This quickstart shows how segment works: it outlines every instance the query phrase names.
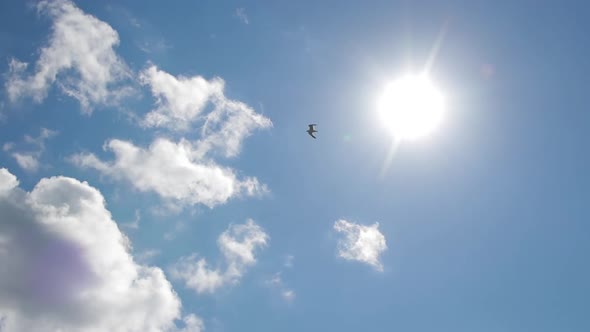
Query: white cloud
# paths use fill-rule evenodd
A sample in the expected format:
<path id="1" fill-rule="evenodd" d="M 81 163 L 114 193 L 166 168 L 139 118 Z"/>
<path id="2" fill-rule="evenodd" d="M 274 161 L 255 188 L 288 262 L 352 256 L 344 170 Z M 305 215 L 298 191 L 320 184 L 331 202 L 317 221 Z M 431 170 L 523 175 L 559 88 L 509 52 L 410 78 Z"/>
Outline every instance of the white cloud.
<path id="1" fill-rule="evenodd" d="M 218 78 L 208 81 L 204 78 L 200 76 L 188 77 L 179 76 L 178 78 L 158 69 L 157 67 L 153 65 L 141 72 L 139 77 L 142 84 L 150 86 L 152 94 L 156 99 L 157 108 L 148 113 L 144 120 L 144 125 L 148 127 L 165 127 L 177 130 L 188 130 L 191 122 L 197 119 L 208 103 L 210 99 L 222 97 L 223 93 L 224 83 L 222 79 Z"/>
<path id="2" fill-rule="evenodd" d="M 193 314 L 189 314 L 183 318 L 183 321 L 185 325 L 185 327 L 181 329 L 176 330 L 174 331 L 181 332 L 200 332 L 205 330 L 204 324 L 202 320 L 197 316 Z"/>
<path id="3" fill-rule="evenodd" d="M 54 1 L 40 1 L 36 6 L 39 13 L 49 17 L 52 21 L 52 32 L 46 46 L 40 49 L 40 55 L 35 65 L 34 74 L 27 75 L 28 64 L 15 59 L 11 60 L 6 88 L 10 100 L 15 101 L 22 97 L 30 96 L 37 102 L 43 101 L 47 95 L 49 88 L 56 83 L 63 92 L 79 101 L 85 113 L 91 113 L 94 105 L 99 104 L 111 104 L 130 93 L 130 88 L 116 85 L 132 76 L 124 61 L 119 58 L 114 49 L 119 43 L 118 33 L 109 25 L 93 16 L 86 14 L 70 1 L 66 0 L 56 0 Z"/>
<path id="4" fill-rule="evenodd" d="M 288 255 L 285 257 L 284 266 L 284 267 L 288 268 L 292 268 L 294 265 L 294 258 L 296 258 L 292 255 Z"/>
<path id="5" fill-rule="evenodd" d="M 201 134 L 202 138 L 195 144 L 195 157 L 200 158 L 204 156 L 212 150 L 218 151 L 226 157 L 234 157 L 240 152 L 241 144 L 244 139 L 251 135 L 254 130 L 261 128 L 268 128 L 272 126 L 272 122 L 267 118 L 257 113 L 245 104 L 241 102 L 229 100 L 224 98 L 217 101 L 214 110 L 205 116 L 205 123 L 202 129 Z"/>
<path id="6" fill-rule="evenodd" d="M 161 250 L 157 249 L 148 249 L 146 250 L 141 252 L 137 254 L 137 260 L 140 262 L 144 262 L 144 263 L 149 261 L 155 257 L 160 255 L 161 254 Z"/>
<path id="7" fill-rule="evenodd" d="M 106 175 L 118 180 L 125 180 L 141 191 L 145 192 L 149 191 L 154 192 L 166 200 L 184 205 L 202 204 L 211 208 L 222 203 L 235 196 L 261 194 L 267 191 L 266 187 L 258 182 L 256 178 L 248 177 L 240 180 L 232 169 L 220 166 L 211 161 L 203 160 L 194 160 L 190 143 L 185 140 L 175 143 L 163 138 L 158 138 L 146 149 L 138 147 L 129 142 L 115 139 L 108 142 L 105 147 L 115 153 L 115 160 L 111 162 L 100 161 L 94 154 L 77 154 L 70 159 L 78 166 L 93 168 Z"/>
<path id="8" fill-rule="evenodd" d="M 12 174 L 6 169 L 4 168 L 0 168 L 0 195 L 5 196 L 3 195 L 9 194 L 11 190 L 19 185 L 19 182 L 16 177 Z"/>
<path id="9" fill-rule="evenodd" d="M 0 169 L 0 267 L 0 321 L 3 330 L 16 332 L 35 331 L 85 331 L 179 331 L 174 322 L 180 317 L 181 302 L 161 269 L 136 263 L 130 253 L 130 241 L 120 232 L 105 205 L 104 199 L 100 192 L 86 183 L 68 177 L 55 177 L 42 179 L 29 193 L 18 188 L 18 180 L 5 169 Z M 192 314 L 184 318 L 185 331 L 201 331 L 203 322 Z"/>
<path id="10" fill-rule="evenodd" d="M 161 127 L 182 132 L 189 130 L 196 121 L 204 121 L 204 125 L 201 131 L 201 138 L 195 148 L 196 157 L 202 158 L 212 149 L 216 148 L 227 157 L 233 157 L 239 153 L 241 142 L 255 130 L 272 127 L 272 122 L 267 118 L 257 113 L 247 105 L 241 102 L 227 99 L 224 95 L 224 82 L 219 76 L 209 81 L 200 76 L 188 77 L 181 76 L 176 77 L 152 65 L 140 74 L 140 80 L 142 84 L 150 86 L 152 94 L 156 100 L 156 108 L 147 114 L 143 120 L 143 125 L 147 127 Z M 205 112 L 210 104 L 210 113 Z"/>
<path id="11" fill-rule="evenodd" d="M 210 268 L 207 262 L 204 258 L 198 258 L 197 254 L 182 258 L 175 264 L 171 267 L 170 271 L 173 278 L 179 279 L 184 281 L 186 286 L 194 290 L 198 293 L 212 293 L 221 287 L 227 284 L 237 284 L 240 280 L 248 267 L 252 266 L 256 263 L 255 252 L 267 245 L 268 236 L 259 225 L 252 220 L 248 220 L 245 224 L 234 224 L 229 226 L 227 230 L 220 235 L 217 242 L 224 259 L 225 270 L 218 268 Z"/>
<path id="12" fill-rule="evenodd" d="M 30 148 L 25 151 L 14 151 L 11 155 L 17 162 L 20 167 L 27 171 L 36 171 L 39 167 L 39 159 L 45 150 L 45 141 L 50 138 L 55 136 L 58 132 L 46 128 L 42 128 L 39 136 L 35 138 L 25 134 L 24 140 L 28 145 L 32 146 L 32 149 Z M 16 144 L 12 142 L 8 142 L 3 145 L 3 151 L 8 152 L 14 150 Z"/>
<path id="13" fill-rule="evenodd" d="M 36 171 L 38 168 L 39 164 L 37 159 L 32 155 L 31 154 L 13 153 L 12 155 L 15 159 L 20 167 L 28 171 Z"/>
<path id="14" fill-rule="evenodd" d="M 245 8 L 237 8 L 235 11 L 234 15 L 243 23 L 245 24 L 249 24 L 249 19 L 246 13 Z"/>
<path id="15" fill-rule="evenodd" d="M 4 144 L 3 145 L 3 151 L 7 152 L 13 149 L 15 145 L 13 142 L 8 142 Z"/>
<path id="16" fill-rule="evenodd" d="M 168 241 L 170 241 L 174 240 L 178 233 L 180 233 L 186 228 L 186 224 L 182 221 L 177 221 L 179 222 L 176 222 L 172 230 L 168 231 L 169 232 L 164 233 L 163 238 Z"/>
<path id="17" fill-rule="evenodd" d="M 381 253 L 387 249 L 386 241 L 384 236 L 379 230 L 379 222 L 369 226 L 362 225 L 342 220 L 337 220 L 334 225 L 334 230 L 339 233 L 343 233 L 344 237 L 340 238 L 338 242 L 338 255 L 343 259 L 362 262 L 371 265 L 378 271 L 382 271 L 383 267 L 379 257 Z"/>
<path id="18" fill-rule="evenodd" d="M 0 124 L 3 124 L 6 120 L 6 115 L 4 111 L 4 102 L 2 101 L 0 101 Z"/>
<path id="19" fill-rule="evenodd" d="M 286 287 L 281 275 L 281 272 L 277 272 L 279 273 L 274 274 L 271 278 L 266 281 L 266 284 L 278 291 L 280 295 L 284 300 L 289 301 L 289 302 L 294 300 L 296 295 L 294 290 L 290 289 Z"/>
<path id="20" fill-rule="evenodd" d="M 295 297 L 295 292 L 292 290 L 283 290 L 281 294 L 284 299 L 288 301 L 293 301 Z"/>
<path id="21" fill-rule="evenodd" d="M 139 224 L 141 220 L 141 215 L 139 210 L 137 209 L 136 208 L 134 215 L 134 220 L 130 222 L 126 223 L 124 223 L 120 226 L 127 228 L 132 229 L 137 229 L 139 228 Z"/>

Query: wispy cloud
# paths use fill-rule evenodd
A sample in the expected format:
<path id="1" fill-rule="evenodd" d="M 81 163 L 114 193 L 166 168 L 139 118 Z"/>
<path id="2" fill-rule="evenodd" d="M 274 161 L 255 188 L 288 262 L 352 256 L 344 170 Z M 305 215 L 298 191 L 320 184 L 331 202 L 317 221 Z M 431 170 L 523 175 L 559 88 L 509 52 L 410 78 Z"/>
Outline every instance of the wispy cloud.
<path id="1" fill-rule="evenodd" d="M 234 16 L 239 19 L 242 23 L 247 24 L 249 24 L 249 19 L 246 13 L 246 12 L 245 8 L 236 8 L 235 13 L 234 11 Z"/>
<path id="2" fill-rule="evenodd" d="M 152 259 L 160 255 L 161 254 L 161 250 L 157 249 L 147 249 L 137 254 L 137 261 L 140 262 L 144 263 L 144 264 L 148 262 Z"/>
<path id="3" fill-rule="evenodd" d="M 292 268 L 294 265 L 294 258 L 296 258 L 292 255 L 288 255 L 285 257 L 284 266 L 284 267 L 288 268 Z"/>
<path id="4" fill-rule="evenodd" d="M 212 293 L 227 284 L 237 284 L 240 280 L 248 267 L 253 266 L 256 262 L 255 252 L 266 246 L 268 241 L 269 237 L 260 226 L 250 219 L 244 224 L 233 224 L 229 226 L 227 230 L 220 235 L 217 242 L 219 248 L 224 258 L 223 263 L 226 269 L 216 268 L 211 268 L 205 258 L 199 258 L 197 254 L 193 254 L 187 257 L 182 258 L 170 268 L 170 273 L 173 278 L 181 280 L 185 282 L 186 286 L 194 290 L 198 293 Z"/>
<path id="5" fill-rule="evenodd" d="M 385 237 L 379 230 L 379 223 L 368 226 L 357 224 L 343 220 L 339 220 L 334 223 L 334 230 L 338 233 L 344 235 L 338 241 L 338 253 L 339 257 L 348 260 L 361 262 L 372 266 L 379 271 L 383 271 L 383 266 L 380 260 L 380 256 L 387 248 Z"/>
<path id="6" fill-rule="evenodd" d="M 281 297 L 285 300 L 290 302 L 294 300 L 296 295 L 295 291 L 287 287 L 284 282 L 282 278 L 282 273 L 278 272 L 266 281 L 266 284 L 272 288 L 278 291 Z"/>
<path id="7" fill-rule="evenodd" d="M 139 210 L 137 208 L 134 213 L 134 217 L 133 221 L 121 224 L 123 225 L 121 226 L 127 228 L 132 229 L 138 229 L 141 218 L 141 214 Z"/>
<path id="8" fill-rule="evenodd" d="M 39 159 L 45 151 L 45 141 L 57 135 L 57 131 L 50 130 L 46 128 L 41 128 L 40 133 L 38 137 L 32 137 L 25 134 L 24 141 L 28 148 L 20 151 L 15 151 L 16 143 L 12 142 L 8 142 L 3 145 L 3 149 L 6 153 L 12 151 L 11 155 L 22 169 L 32 172 L 37 171 L 39 167 Z"/>
<path id="9" fill-rule="evenodd" d="M 168 241 L 174 240 L 178 233 L 182 232 L 186 227 L 186 224 L 182 221 L 178 221 L 180 222 L 176 222 L 172 230 L 168 231 L 169 232 L 164 233 L 163 238 Z"/>

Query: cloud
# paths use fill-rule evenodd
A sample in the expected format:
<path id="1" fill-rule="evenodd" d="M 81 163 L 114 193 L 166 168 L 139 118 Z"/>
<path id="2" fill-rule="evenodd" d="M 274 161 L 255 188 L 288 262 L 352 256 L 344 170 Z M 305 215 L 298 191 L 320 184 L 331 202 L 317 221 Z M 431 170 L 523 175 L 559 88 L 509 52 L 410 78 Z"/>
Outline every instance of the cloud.
<path id="1" fill-rule="evenodd" d="M 3 143 L 3 148 L 2 148 L 4 152 L 8 152 L 14 148 L 15 144 L 12 142 L 8 142 L 4 144 Z"/>
<path id="2" fill-rule="evenodd" d="M 243 23 L 245 24 L 249 24 L 249 19 L 246 13 L 245 8 L 237 8 L 235 11 L 234 15 Z"/>
<path id="3" fill-rule="evenodd" d="M 154 192 L 166 200 L 183 205 L 202 204 L 211 208 L 224 203 L 231 197 L 245 195 L 251 196 L 261 194 L 267 191 L 266 186 L 260 184 L 256 178 L 247 177 L 240 180 L 232 169 L 220 166 L 211 161 L 203 160 L 193 160 L 191 143 L 184 140 L 176 143 L 163 138 L 158 138 L 146 149 L 134 145 L 130 142 L 115 139 L 108 141 L 105 148 L 115 153 L 115 160 L 111 162 L 100 161 L 94 154 L 87 153 L 75 155 L 71 158 L 72 162 L 81 167 L 92 168 L 115 179 L 126 181 L 142 192 Z"/>
<path id="4" fill-rule="evenodd" d="M 0 197 L 4 200 L 4 196 L 10 193 L 13 189 L 19 185 L 19 182 L 16 177 L 12 174 L 6 169 L 4 168 L 0 168 Z"/>
<path id="5" fill-rule="evenodd" d="M 13 153 L 12 156 L 17 162 L 19 166 L 25 170 L 30 171 L 35 171 L 37 170 L 39 165 L 38 161 L 33 155 L 27 154 L 17 153 Z"/>
<path id="6" fill-rule="evenodd" d="M 3 101 L 0 101 L 0 124 L 6 123 L 5 122 L 7 117 L 5 113 L 4 106 L 5 105 Z"/>
<path id="7" fill-rule="evenodd" d="M 159 127 L 169 129 L 175 132 L 186 132 L 198 121 L 205 121 L 201 132 L 202 139 L 199 141 L 196 152 L 200 158 L 214 148 L 218 148 L 224 155 L 230 157 L 238 155 L 242 140 L 249 136 L 254 130 L 271 127 L 272 123 L 269 119 L 257 113 L 247 105 L 238 101 L 229 100 L 224 95 L 224 81 L 218 77 L 208 80 L 200 76 L 188 77 L 181 76 L 177 77 L 163 71 L 152 65 L 140 73 L 140 83 L 150 86 L 152 94 L 156 101 L 156 107 L 145 116 L 142 122 L 144 126 L 151 128 Z M 211 112 L 204 114 L 210 105 Z"/>
<path id="8" fill-rule="evenodd" d="M 170 211 L 179 211 L 183 206 L 201 204 L 211 208 L 226 203 L 231 197 L 256 196 L 269 192 L 267 188 L 254 177 L 239 177 L 233 169 L 219 165 L 213 158 L 219 155 L 229 158 L 239 154 L 243 140 L 252 134 L 255 129 L 272 127 L 272 122 L 267 118 L 259 114 L 242 102 L 230 100 L 223 95 L 224 81 L 218 78 L 208 81 L 199 76 L 191 77 L 175 77 L 152 66 L 142 72 L 140 76 L 142 83 L 150 86 L 153 95 L 156 99 L 156 108 L 147 114 L 143 120 L 144 125 L 150 127 L 162 127 L 175 130 L 173 134 L 184 134 L 183 130 L 190 128 L 198 121 L 202 121 L 200 136 L 191 141 L 181 137 L 176 143 L 167 138 L 156 138 L 148 148 L 139 147 L 130 142 L 111 138 L 104 146 L 116 155 L 113 161 L 104 161 L 90 153 L 83 153 L 72 156 L 70 160 L 80 167 L 92 168 L 117 180 L 126 181 L 142 192 L 154 192 L 164 199 Z M 206 110 L 208 104 L 213 104 L 212 108 Z"/>
<path id="9" fill-rule="evenodd" d="M 139 228 L 139 224 L 141 220 L 141 215 L 139 210 L 137 209 L 136 208 L 134 215 L 134 220 L 130 222 L 124 223 L 121 226 L 126 228 L 133 229 L 135 230 Z"/>
<path id="10" fill-rule="evenodd" d="M 195 145 L 195 157 L 202 158 L 212 151 L 218 151 L 226 157 L 234 157 L 238 155 L 243 140 L 251 135 L 254 130 L 271 127 L 272 123 L 269 119 L 257 113 L 245 104 L 241 102 L 225 99 L 217 100 L 214 110 L 205 116 L 205 123 L 201 131 L 201 139 Z"/>
<path id="11" fill-rule="evenodd" d="M 212 293 L 221 287 L 228 284 L 233 285 L 238 283 L 248 268 L 256 263 L 255 252 L 260 249 L 266 246 L 269 238 L 260 226 L 256 224 L 253 220 L 249 219 L 245 224 L 232 224 L 219 237 L 217 243 L 224 258 L 225 271 L 219 268 L 210 268 L 205 258 L 199 258 L 197 254 L 193 254 L 187 257 L 183 257 L 175 264 L 170 269 L 171 276 L 176 279 L 183 280 L 186 286 L 194 290 L 198 293 Z"/>
<path id="12" fill-rule="evenodd" d="M 93 16 L 86 14 L 70 1 L 66 0 L 40 1 L 36 6 L 39 13 L 48 17 L 52 20 L 52 32 L 46 45 L 40 49 L 40 55 L 35 65 L 34 74 L 27 75 L 28 64 L 13 58 L 9 64 L 9 71 L 6 87 L 9 99 L 13 102 L 23 97 L 32 97 L 35 102 L 41 102 L 45 99 L 51 86 L 55 84 L 67 95 L 76 99 L 80 102 L 83 112 L 91 113 L 96 104 L 113 104 L 130 93 L 131 89 L 117 84 L 131 77 L 131 73 L 122 59 L 115 53 L 114 49 L 119 43 L 118 33 L 109 25 Z"/>
<path id="13" fill-rule="evenodd" d="M 186 228 L 186 224 L 182 221 L 177 221 L 179 222 L 176 222 L 172 230 L 168 231 L 169 232 L 164 233 L 163 237 L 165 241 L 170 241 L 174 240 L 178 233 L 180 233 Z"/>
<path id="14" fill-rule="evenodd" d="M 363 262 L 372 266 L 379 271 L 383 271 L 383 266 L 379 259 L 380 254 L 387 249 L 386 241 L 384 236 L 379 230 L 379 222 L 369 226 L 361 225 L 343 220 L 339 220 L 335 222 L 333 227 L 335 231 L 344 235 L 338 242 L 338 256 L 347 260 Z"/>
<path id="15" fill-rule="evenodd" d="M 147 262 L 154 258 L 155 257 L 160 255 L 161 254 L 161 250 L 157 249 L 148 249 L 146 250 L 141 252 L 137 254 L 137 260 L 140 262 Z"/>
<path id="16" fill-rule="evenodd" d="M 14 151 L 11 155 L 17 162 L 20 167 L 27 171 L 35 172 L 39 167 L 39 159 L 45 150 L 45 141 L 50 138 L 56 136 L 59 132 L 45 128 L 41 128 L 39 137 L 34 138 L 25 134 L 24 141 L 33 148 L 25 151 Z M 12 142 L 8 142 L 3 145 L 3 151 L 8 152 L 14 150 L 16 144 Z"/>
<path id="17" fill-rule="evenodd" d="M 293 301 L 295 297 L 295 292 L 292 290 L 283 290 L 281 294 L 284 299 L 288 301 Z"/>
<path id="18" fill-rule="evenodd" d="M 296 295 L 294 290 L 290 289 L 286 287 L 281 275 L 281 272 L 277 272 L 279 273 L 274 274 L 271 278 L 266 281 L 266 284 L 275 289 L 278 290 L 282 298 L 287 301 L 290 302 L 294 300 Z"/>
<path id="19" fill-rule="evenodd" d="M 204 109 L 211 98 L 221 98 L 223 94 L 224 82 L 219 77 L 209 81 L 200 76 L 190 77 L 179 76 L 178 78 L 158 69 L 157 67 L 152 65 L 140 73 L 139 77 L 141 84 L 150 86 L 152 94 L 156 100 L 157 107 L 145 116 L 144 125 L 148 127 L 165 127 L 177 130 L 188 130 L 191 122 L 195 120 Z"/>
<path id="20" fill-rule="evenodd" d="M 292 255 L 288 255 L 285 257 L 284 266 L 284 267 L 288 268 L 292 268 L 294 265 L 294 258 L 296 258 Z"/>
<path id="21" fill-rule="evenodd" d="M 17 178 L 5 169 L 0 170 L 0 267 L 0 322 L 6 331 L 162 331 L 201 331 L 203 322 L 194 315 L 184 317 L 184 329 L 177 328 L 175 322 L 180 316 L 181 302 L 161 269 L 136 263 L 130 253 L 130 242 L 119 230 L 105 206 L 104 198 L 97 189 L 75 179 L 64 177 L 43 178 L 29 193 L 19 189 Z"/>

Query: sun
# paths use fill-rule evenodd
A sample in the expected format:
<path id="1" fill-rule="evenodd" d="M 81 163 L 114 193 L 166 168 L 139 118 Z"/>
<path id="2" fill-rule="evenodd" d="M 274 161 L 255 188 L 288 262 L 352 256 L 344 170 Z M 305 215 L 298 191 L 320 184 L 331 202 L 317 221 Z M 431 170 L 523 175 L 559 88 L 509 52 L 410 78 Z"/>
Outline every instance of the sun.
<path id="1" fill-rule="evenodd" d="M 426 75 L 408 75 L 393 81 L 386 85 L 382 94 L 378 101 L 378 111 L 382 122 L 396 139 L 405 140 L 413 140 L 424 137 L 434 131 L 441 122 L 445 112 L 445 107 L 443 94 L 437 89 Z"/>

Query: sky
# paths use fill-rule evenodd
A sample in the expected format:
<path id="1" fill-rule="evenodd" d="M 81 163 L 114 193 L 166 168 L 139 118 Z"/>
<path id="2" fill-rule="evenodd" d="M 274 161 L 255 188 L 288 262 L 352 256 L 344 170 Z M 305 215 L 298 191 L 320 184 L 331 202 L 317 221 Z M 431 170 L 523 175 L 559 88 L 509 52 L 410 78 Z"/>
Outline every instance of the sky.
<path id="1" fill-rule="evenodd" d="M 426 331 L 590 331 L 590 260 L 590 178 L 583 175 L 589 168 L 590 114 L 586 88 L 590 85 L 589 5 L 581 1 L 295 1 L 85 1 L 7 1 L 0 2 L 0 271 L 0 331 Z M 426 72 L 445 98 L 445 114 L 441 123 L 431 134 L 412 141 L 394 139 L 378 114 L 378 101 L 386 83 L 410 73 Z M 317 124 L 317 140 L 304 132 L 310 123 Z"/>

